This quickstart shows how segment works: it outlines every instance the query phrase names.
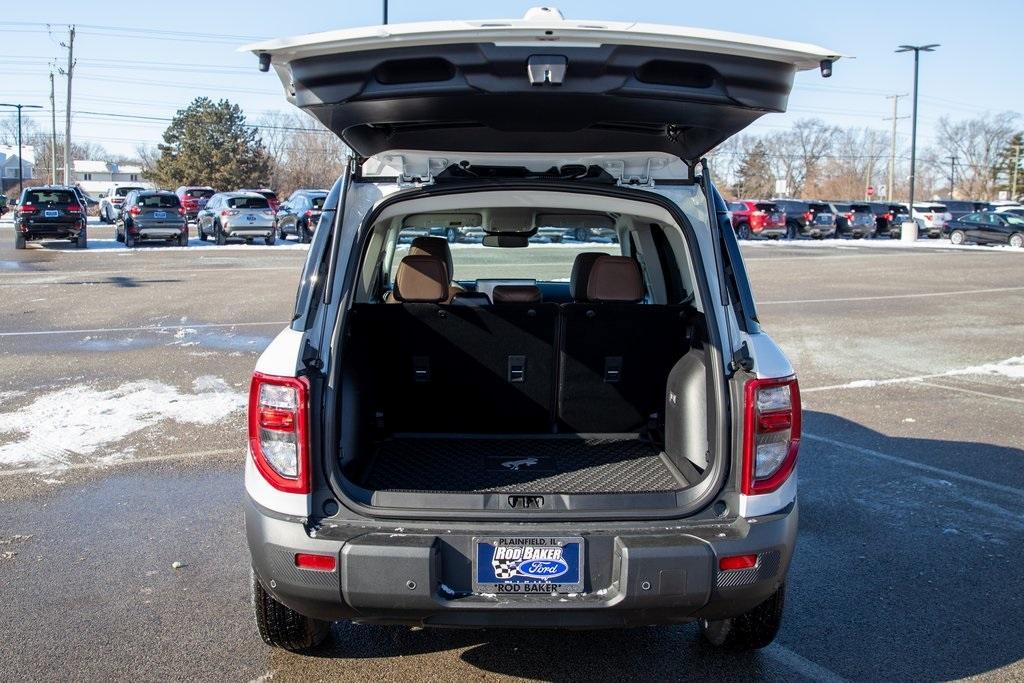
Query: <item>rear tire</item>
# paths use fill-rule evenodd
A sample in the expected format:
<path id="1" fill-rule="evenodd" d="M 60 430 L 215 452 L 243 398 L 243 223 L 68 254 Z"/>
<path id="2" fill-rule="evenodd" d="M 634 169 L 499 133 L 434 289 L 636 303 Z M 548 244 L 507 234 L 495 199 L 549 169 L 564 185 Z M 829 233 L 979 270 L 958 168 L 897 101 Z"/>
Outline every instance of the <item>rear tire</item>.
<path id="1" fill-rule="evenodd" d="M 257 628 L 262 639 L 269 646 L 295 652 L 303 652 L 311 650 L 322 644 L 330 634 L 330 623 L 304 616 L 278 602 L 262 587 L 253 570 L 251 570 L 251 587 L 252 601 Z"/>
<path id="2" fill-rule="evenodd" d="M 25 236 L 21 234 L 15 234 L 15 249 L 21 250 L 26 249 L 27 242 Z"/>
<path id="3" fill-rule="evenodd" d="M 961 230 L 955 230 L 951 232 L 950 237 L 951 244 L 956 245 L 960 245 L 964 243 L 966 238 L 965 233 Z"/>
<path id="4" fill-rule="evenodd" d="M 188 233 L 187 229 L 179 233 L 178 240 L 178 246 L 183 247 L 188 247 Z"/>
<path id="5" fill-rule="evenodd" d="M 133 235 L 130 234 L 126 227 L 124 238 L 124 242 L 126 247 L 131 249 L 137 247 L 137 241 Z"/>
<path id="6" fill-rule="evenodd" d="M 197 230 L 199 239 L 204 242 L 208 241 L 208 236 L 203 230 L 201 226 L 197 222 Z"/>
<path id="7" fill-rule="evenodd" d="M 1020 233 L 1015 233 L 1009 237 L 1009 244 L 1011 247 L 1018 248 L 1024 247 L 1024 234 Z"/>
<path id="8" fill-rule="evenodd" d="M 702 636 L 707 643 L 717 648 L 733 651 L 748 651 L 766 647 L 774 640 L 780 628 L 784 605 L 785 586 L 783 584 L 772 596 L 746 613 L 727 619 L 715 621 L 702 620 L 701 625 Z"/>
<path id="9" fill-rule="evenodd" d="M 737 235 L 738 239 L 743 240 L 747 240 L 751 239 L 751 232 L 749 224 L 745 223 L 740 223 L 737 229 Z"/>
<path id="10" fill-rule="evenodd" d="M 87 229 L 83 226 L 80 230 L 77 236 L 77 240 L 76 240 L 78 248 L 82 249 L 86 249 L 88 246 Z"/>
<path id="11" fill-rule="evenodd" d="M 215 240 L 217 245 L 221 246 L 226 245 L 226 236 L 223 231 L 219 223 L 214 225 L 215 235 Z"/>
<path id="12" fill-rule="evenodd" d="M 267 236 L 269 237 L 264 238 L 264 241 L 267 246 L 271 246 L 275 244 L 277 238 L 273 235 Z"/>
<path id="13" fill-rule="evenodd" d="M 459 236 L 459 232 L 455 227 L 451 227 L 447 229 L 446 238 L 449 243 L 457 243 Z"/>

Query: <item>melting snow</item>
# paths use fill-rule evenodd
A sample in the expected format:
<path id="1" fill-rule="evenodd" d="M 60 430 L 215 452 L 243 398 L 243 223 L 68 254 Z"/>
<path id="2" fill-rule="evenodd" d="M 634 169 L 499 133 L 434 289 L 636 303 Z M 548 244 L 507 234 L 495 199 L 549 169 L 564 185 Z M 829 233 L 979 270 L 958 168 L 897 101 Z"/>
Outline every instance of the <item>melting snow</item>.
<path id="1" fill-rule="evenodd" d="M 125 454 L 110 450 L 110 445 L 134 433 L 168 419 L 187 424 L 213 425 L 246 405 L 245 393 L 233 389 L 223 379 L 213 376 L 200 376 L 193 381 L 193 394 L 153 380 L 129 382 L 113 389 L 103 390 L 81 384 L 42 394 L 30 404 L 12 412 L 0 412 L 0 465 L 1 467 L 52 466 L 56 469 L 74 459 L 102 462 L 123 458 Z"/>

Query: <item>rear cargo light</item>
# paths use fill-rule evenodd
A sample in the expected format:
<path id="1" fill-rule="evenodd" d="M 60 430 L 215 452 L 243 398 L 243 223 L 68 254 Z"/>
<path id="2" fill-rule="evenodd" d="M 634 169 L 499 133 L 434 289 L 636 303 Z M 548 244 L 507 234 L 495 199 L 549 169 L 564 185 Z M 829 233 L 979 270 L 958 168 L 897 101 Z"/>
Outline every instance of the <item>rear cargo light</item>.
<path id="1" fill-rule="evenodd" d="M 777 489 L 786 481 L 794 469 L 799 447 L 801 424 L 801 410 L 798 383 L 795 377 L 774 379 L 756 379 L 748 381 L 745 387 L 745 414 L 741 492 L 748 495 L 768 493 Z"/>
<path id="2" fill-rule="evenodd" d="M 747 569 L 755 567 L 757 563 L 757 554 L 749 554 L 747 555 L 742 555 L 723 557 L 719 559 L 719 570 L 730 570 Z"/>
<path id="3" fill-rule="evenodd" d="M 250 388 L 248 420 L 249 441 L 255 464 L 262 475 L 274 488 L 285 492 L 304 494 L 309 492 L 307 417 L 308 381 L 304 378 L 274 376 L 256 372 L 253 376 Z"/>
<path id="4" fill-rule="evenodd" d="M 331 572 L 336 569 L 337 559 L 334 555 L 326 555 L 307 553 L 297 553 L 295 556 L 295 566 L 302 569 Z"/>

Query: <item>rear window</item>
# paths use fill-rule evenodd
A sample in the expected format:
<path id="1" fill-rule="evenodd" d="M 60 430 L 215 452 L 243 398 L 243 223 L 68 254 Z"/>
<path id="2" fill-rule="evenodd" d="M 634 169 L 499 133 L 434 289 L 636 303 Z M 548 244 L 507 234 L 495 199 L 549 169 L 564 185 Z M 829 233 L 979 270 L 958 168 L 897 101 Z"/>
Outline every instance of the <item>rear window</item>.
<path id="1" fill-rule="evenodd" d="M 763 202 L 756 204 L 756 209 L 762 211 L 770 213 L 776 213 L 780 211 L 780 208 L 774 203 Z"/>
<path id="2" fill-rule="evenodd" d="M 185 191 L 185 196 L 192 198 L 207 198 L 212 197 L 215 193 L 215 191 L 211 189 L 190 189 Z"/>
<path id="3" fill-rule="evenodd" d="M 831 213 L 832 211 L 830 207 L 826 204 L 816 203 L 808 204 L 808 210 L 818 213 Z"/>
<path id="4" fill-rule="evenodd" d="M 79 204 L 78 200 L 75 194 L 71 191 L 57 190 L 33 190 L 26 193 L 24 204 Z"/>
<path id="5" fill-rule="evenodd" d="M 114 192 L 115 196 L 121 197 L 125 197 L 129 192 L 136 190 L 140 190 L 144 188 L 138 187 L 134 187 L 124 186 L 122 187 L 117 187 Z"/>
<path id="6" fill-rule="evenodd" d="M 326 199 L 326 196 L 311 197 L 311 203 L 313 208 L 318 210 L 322 209 Z"/>
<path id="7" fill-rule="evenodd" d="M 137 205 L 147 208 L 177 208 L 181 205 L 176 195 L 170 194 L 160 194 L 158 195 L 140 195 L 137 200 Z"/>
<path id="8" fill-rule="evenodd" d="M 940 213 L 948 211 L 945 205 L 932 204 L 930 205 L 915 205 L 915 210 L 920 211 Z"/>
<path id="9" fill-rule="evenodd" d="M 843 212 L 852 210 L 852 205 L 844 203 L 836 203 L 834 205 L 836 210 Z"/>
<path id="10" fill-rule="evenodd" d="M 269 200 L 277 200 L 277 196 L 275 192 L 271 191 L 258 191 L 258 193 Z"/>
<path id="11" fill-rule="evenodd" d="M 243 196 L 241 197 L 232 197 L 228 199 L 228 206 L 232 208 L 247 209 L 265 209 L 269 208 L 269 204 L 266 198 L 261 196 Z"/>
<path id="12" fill-rule="evenodd" d="M 738 212 L 745 211 L 746 209 L 745 205 L 737 202 L 729 203 L 729 210 L 734 212 Z"/>
<path id="13" fill-rule="evenodd" d="M 864 204 L 850 204 L 850 210 L 860 213 L 870 213 L 872 210 L 871 206 Z"/>

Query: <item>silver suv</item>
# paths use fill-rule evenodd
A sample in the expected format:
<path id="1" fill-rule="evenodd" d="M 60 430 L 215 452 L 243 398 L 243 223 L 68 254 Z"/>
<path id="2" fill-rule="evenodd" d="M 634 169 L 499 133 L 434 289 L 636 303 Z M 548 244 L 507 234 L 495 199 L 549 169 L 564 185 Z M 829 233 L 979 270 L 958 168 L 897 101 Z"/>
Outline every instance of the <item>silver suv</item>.
<path id="1" fill-rule="evenodd" d="M 763 648 L 778 632 L 797 527 L 796 465 L 801 417 L 798 384 L 791 364 L 761 327 L 725 204 L 711 181 L 703 155 L 768 111 L 784 111 L 795 70 L 830 70 L 835 54 L 817 46 L 667 26 L 565 21 L 556 10 L 536 9 L 522 21 L 429 23 L 331 32 L 250 46 L 264 69 L 274 66 L 292 102 L 317 117 L 356 154 L 331 190 L 302 275 L 292 322 L 260 357 L 251 381 L 245 511 L 256 625 L 268 645 L 306 651 L 328 637 L 330 620 L 460 627 L 612 627 L 700 621 L 707 642 L 732 649 Z M 530 240 L 539 228 L 607 224 L 617 240 L 552 245 Z M 481 243 L 455 244 L 422 228 L 447 224 L 482 226 Z"/>
<path id="2" fill-rule="evenodd" d="M 218 245 L 224 245 L 229 238 L 241 238 L 250 244 L 255 238 L 263 239 L 266 245 L 275 244 L 274 212 L 267 198 L 255 192 L 239 191 L 219 193 L 210 197 L 205 206 L 197 213 L 196 224 L 199 238 L 204 241 L 212 237 Z"/>

